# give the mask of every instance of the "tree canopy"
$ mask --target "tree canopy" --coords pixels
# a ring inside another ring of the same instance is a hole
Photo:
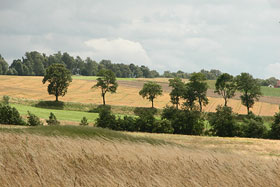
[[[240,97],[243,105],[246,106],[247,110],[248,115],[249,114],[251,106],[252,108],[256,100],[258,100],[261,95],[262,95],[260,87],[257,80],[252,77],[253,76],[248,73],[242,73],[236,77],[236,80],[237,88],[242,94]]]
[[[101,88],[101,95],[103,99],[103,105],[105,105],[105,94],[108,92],[112,93],[116,93],[116,91],[118,86],[118,82],[117,84],[115,73],[110,70],[102,69],[98,74],[99,78],[97,78],[97,83],[91,88],[97,88],[97,87]]]
[[[172,89],[170,93],[171,103],[175,105],[176,105],[177,110],[180,103],[180,98],[182,98],[185,90],[185,85],[181,78],[172,78],[174,79],[169,79],[169,87],[172,87]]]
[[[48,93],[51,95],[55,95],[56,99],[56,101],[58,101],[58,97],[61,96],[63,97],[67,92],[68,87],[72,81],[71,74],[70,72],[64,65],[60,64],[53,64],[46,69],[46,73],[42,81],[44,85],[47,82],[49,82],[48,89]]]
[[[142,97],[147,99],[152,102],[152,108],[154,108],[154,100],[157,96],[162,95],[163,89],[162,91],[162,86],[154,82],[150,81],[144,84],[142,89],[139,91],[139,95],[143,96]]]
[[[187,106],[190,106],[188,107],[193,108],[194,106],[194,99],[198,101],[199,105],[199,109],[201,113],[202,109],[202,106],[206,106],[208,103],[208,99],[206,95],[207,93],[208,86],[206,82],[205,83],[206,78],[204,74],[200,73],[193,73],[190,78],[190,83],[189,81],[186,85],[186,92],[184,97],[187,101]]]
[[[233,76],[226,73],[225,73],[221,75],[220,75],[217,80],[215,86],[215,91],[213,92],[217,93],[222,96],[225,102],[224,106],[227,106],[228,99],[232,98],[235,95],[236,87]]]

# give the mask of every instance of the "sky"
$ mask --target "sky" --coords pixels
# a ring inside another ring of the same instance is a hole
[[[167,70],[174,72],[181,70],[185,72],[196,72],[202,69],[217,69],[235,75],[245,71],[257,78],[268,78],[274,76],[280,80],[280,0],[117,0],[50,0],[46,1],[38,0],[0,0],[0,53],[9,64],[15,59],[19,59],[28,51],[37,51],[49,55],[59,51],[68,53],[73,56],[79,56],[83,58],[89,57],[98,62],[103,59],[107,59],[115,63],[145,65],[162,73]]]

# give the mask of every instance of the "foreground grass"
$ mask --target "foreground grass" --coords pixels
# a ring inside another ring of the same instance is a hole
[[[96,127],[82,126],[65,125],[63,126],[41,126],[24,128],[18,127],[20,128],[6,128],[4,124],[0,129],[0,132],[19,133],[28,134],[32,134],[46,136],[53,136],[57,137],[60,136],[74,138],[84,138],[88,139],[97,138],[101,138],[107,140],[127,141],[131,142],[146,143],[153,144],[151,145],[172,144],[163,140],[155,139],[151,137],[143,137],[135,136],[116,131]]]
[[[0,134],[1,139],[0,144],[0,186],[148,186],[230,186],[280,186],[279,157],[279,151],[280,141],[250,139],[205,137],[163,134],[135,133],[121,134],[103,129],[66,126],[67,127],[43,127],[29,128],[21,130],[1,129]],[[167,144],[158,146],[150,142],[147,138],[157,139],[162,142],[167,140],[177,144]],[[179,144],[185,146],[177,146]]]

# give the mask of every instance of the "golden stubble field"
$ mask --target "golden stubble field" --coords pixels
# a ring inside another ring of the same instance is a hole
[[[167,186],[262,186],[280,186],[280,178],[279,141],[235,138],[196,137],[179,135],[152,135],[141,133],[133,133],[133,135],[140,136],[151,136],[180,144],[182,146],[172,145],[152,145],[144,143],[135,143],[123,141],[110,141],[102,139],[83,139],[77,138],[73,139],[64,137],[48,137],[28,134],[6,133],[2,132],[0,136],[0,182],[1,186],[89,186]]]
[[[43,85],[42,82],[42,77],[18,76],[0,76],[0,96],[7,95],[18,98],[22,98],[38,100],[55,100],[54,96],[48,95],[47,90],[47,84]],[[119,86],[115,94],[106,93],[106,103],[111,105],[148,107],[152,104],[147,100],[142,98],[138,93],[142,87],[145,79],[140,79],[136,81],[119,81]],[[82,80],[78,80],[74,79],[69,88],[67,95],[58,99],[62,101],[75,102],[99,104],[102,104],[102,99],[100,94],[100,90],[96,88],[91,90],[91,88],[97,81]],[[280,110],[278,104],[269,103],[263,102],[256,102],[252,110],[255,114],[265,116],[272,116]],[[158,97],[155,101],[155,107],[162,108],[168,104],[170,99],[169,94],[169,90],[166,83],[163,86],[164,92],[162,96]],[[232,107],[234,112],[242,114],[246,114],[246,108],[241,104],[240,100],[236,99],[231,99],[228,104],[228,105]],[[209,98],[209,104],[203,110],[207,112],[211,111],[211,112],[215,111],[216,106],[223,103],[223,99],[213,96]],[[159,82],[166,82],[168,81],[164,79]]]

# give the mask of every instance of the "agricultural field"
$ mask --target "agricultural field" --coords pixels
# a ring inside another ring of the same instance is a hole
[[[1,135],[0,148],[1,155],[0,160],[0,183],[4,186],[119,186],[280,186],[280,172],[279,168],[280,160],[279,141],[255,139],[235,138],[202,137],[194,136],[139,133],[124,133],[91,127],[59,126],[47,127],[11,128],[0,128]]]
[[[7,95],[14,98],[23,98],[37,100],[55,100],[54,96],[47,95],[47,84],[43,85],[42,82],[42,77],[20,76],[0,76],[0,96]],[[134,80],[118,80],[119,86],[116,94],[106,94],[106,103],[110,105],[120,106],[143,107],[150,107],[151,103],[147,100],[142,98],[138,93],[142,87],[145,81],[150,79],[136,79]],[[81,76],[75,77],[70,85],[68,92],[65,97],[59,97],[59,100],[67,102],[86,103],[97,104],[102,104],[102,100],[100,90],[96,88],[92,89],[92,87],[96,82],[93,77],[86,77],[86,79],[82,80]],[[260,99],[260,102],[256,102],[252,110],[255,114],[265,116],[273,116],[279,109],[280,97],[271,97],[265,96]],[[168,78],[156,78],[158,79],[153,79],[162,85],[164,92],[162,96],[158,97],[155,101],[155,107],[162,108],[169,104],[170,99],[169,94],[170,89],[168,86]],[[223,104],[223,99],[213,93],[213,89],[208,91],[209,104],[203,110],[207,112],[214,112],[217,105]],[[246,114],[246,108],[241,103],[237,96],[229,101],[228,105],[232,107],[234,112],[242,114]]]

